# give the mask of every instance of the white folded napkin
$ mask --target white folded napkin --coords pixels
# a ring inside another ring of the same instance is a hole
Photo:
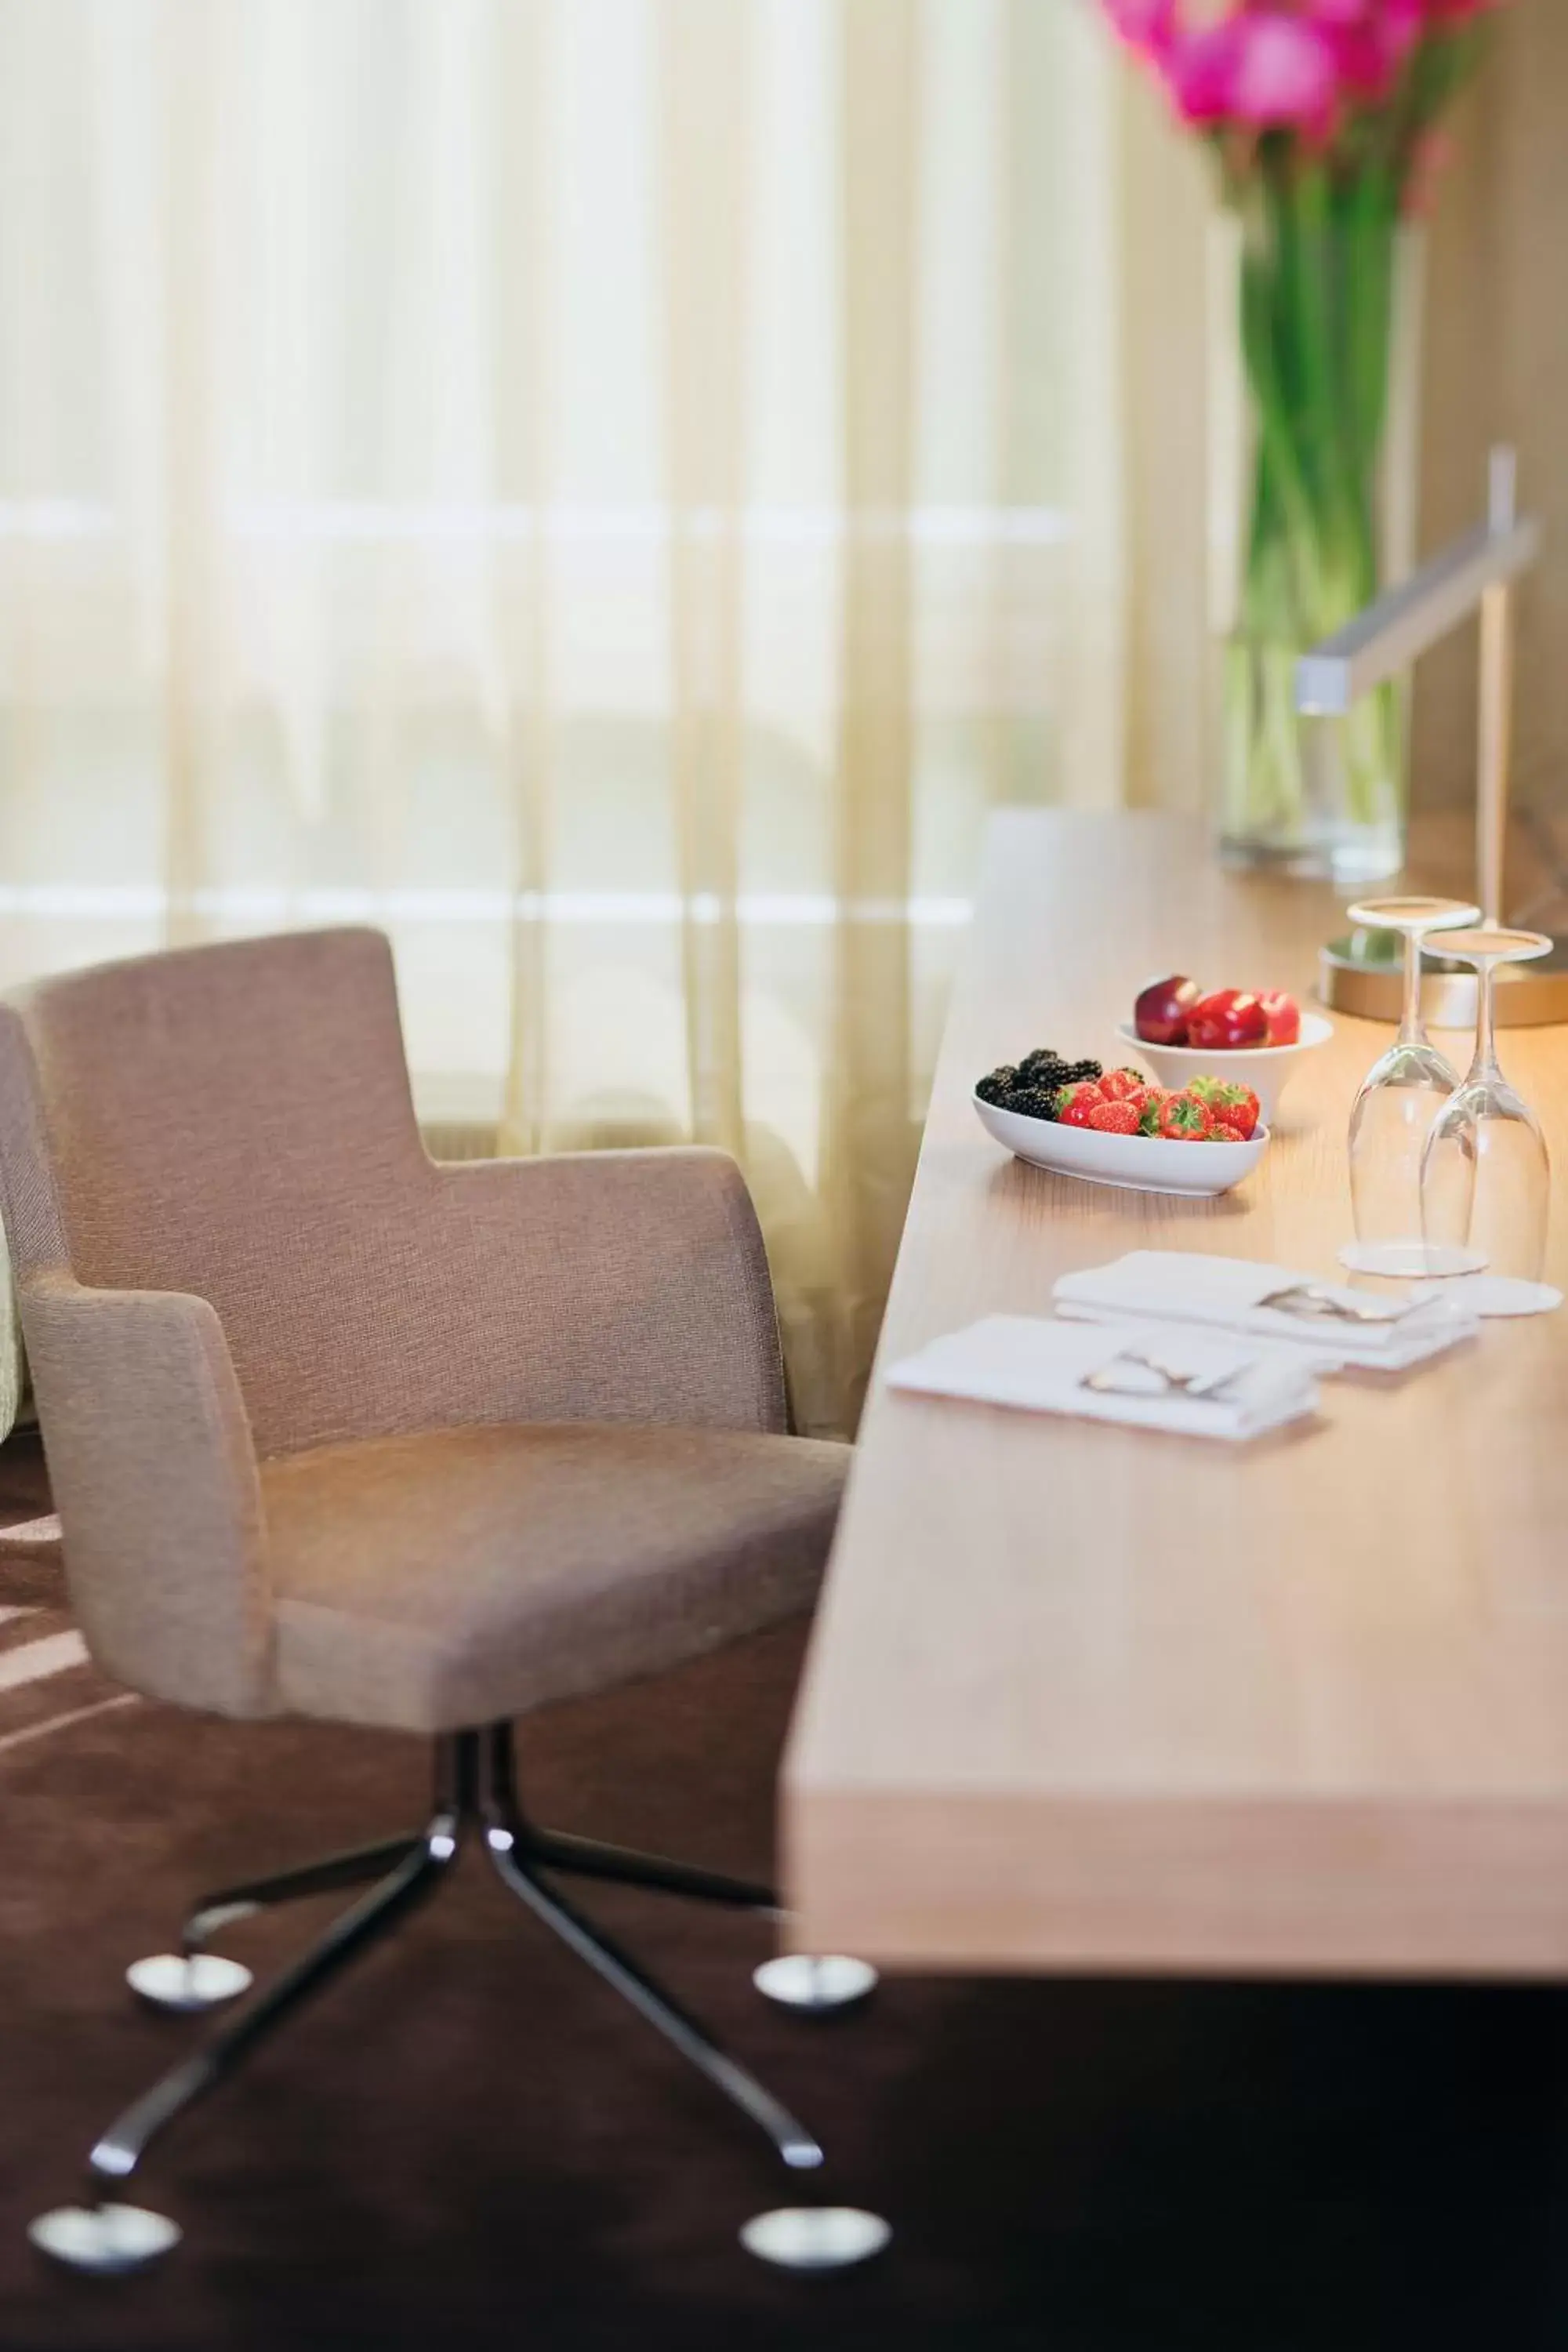
[[[1310,1368],[1300,1351],[1157,1325],[1096,1326],[996,1315],[940,1339],[891,1368],[887,1377],[891,1388],[1234,1440],[1244,1439],[1309,1413],[1318,1402]],[[1205,1384],[1203,1394],[1183,1393],[1177,1381],[1189,1375]]]
[[[1284,1342],[1308,1352],[1316,1370],[1331,1370],[1353,1364],[1404,1370],[1451,1347],[1479,1329],[1478,1318],[1452,1296],[1406,1301],[1323,1281],[1289,1267],[1193,1253],[1139,1251],[1107,1265],[1062,1276],[1053,1293],[1060,1314],[1098,1320],[1129,1318],[1210,1326],[1235,1333]],[[1338,1303],[1347,1316],[1312,1311],[1314,1304]],[[1271,1295],[1297,1293],[1297,1301],[1263,1304]]]

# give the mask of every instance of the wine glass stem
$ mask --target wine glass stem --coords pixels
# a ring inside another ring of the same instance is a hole
[[[1495,1045],[1495,1009],[1494,968],[1489,961],[1477,968],[1477,1022],[1474,1057],[1466,1082],[1502,1077]]]
[[[1401,1045],[1420,1045],[1426,1042],[1421,1013],[1422,963],[1422,934],[1415,930],[1407,930],[1405,939],[1404,995],[1403,1013],[1397,1042]]]

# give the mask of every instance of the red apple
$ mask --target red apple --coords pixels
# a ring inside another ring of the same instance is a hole
[[[1262,993],[1259,998],[1268,1024],[1268,1043],[1270,1047],[1296,1045],[1300,1041],[1300,1013],[1299,1003],[1289,994],[1281,991]]]
[[[1202,995],[1198,983],[1179,974],[1151,982],[1138,994],[1134,1010],[1134,1028],[1139,1039],[1152,1044],[1180,1046],[1187,1042],[1189,1014]]]
[[[1268,1022],[1260,998],[1250,992],[1222,990],[1201,999],[1189,1012],[1186,1040],[1192,1047],[1205,1050],[1231,1050],[1260,1046],[1268,1042]]]

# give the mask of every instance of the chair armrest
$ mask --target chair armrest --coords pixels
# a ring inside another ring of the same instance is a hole
[[[465,1380],[482,1383],[484,1418],[636,1420],[779,1433],[786,1424],[785,1391],[771,1281],[754,1211],[739,1169],[723,1152],[700,1149],[612,1151],[449,1165],[438,1170],[437,1223],[448,1275],[464,1297]]]
[[[218,1318],[205,1300],[180,1294],[87,1288],[56,1270],[23,1284],[22,1318],[46,1438],[50,1479],[63,1526],[69,1591],[94,1658],[112,1675],[152,1696],[237,1716],[270,1713],[272,1619],[258,1483],[247,1419]]]

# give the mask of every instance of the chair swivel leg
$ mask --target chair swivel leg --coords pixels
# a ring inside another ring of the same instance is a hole
[[[155,2137],[199,2098],[218,2085],[297,2007],[426,1897],[458,1848],[458,1819],[441,1815],[396,1870],[339,1918],[321,1939],[197,2052],[168,2071],[117,2118],[93,2147],[88,2162],[93,2205],[60,2209],[38,2218],[28,2230],[35,2244],[73,2267],[91,2270],[132,2268],[165,2251],[179,2237],[176,2225],[136,2209],[101,2201],[107,2186],[129,2179]]]
[[[206,1895],[184,1924],[179,1951],[153,1955],[132,1963],[125,1973],[131,1988],[152,2005],[186,2013],[218,2005],[245,1993],[253,1980],[251,1971],[241,1963],[206,1949],[213,1936],[264,1909],[319,1894],[373,1883],[396,1868],[419,1844],[417,1833],[406,1832],[403,1836],[331,1855],[286,1872],[229,1886]]]
[[[788,2167],[813,2169],[823,2161],[822,2150],[803,2125],[738,2063],[733,2060],[627,1956],[554,1891],[545,1887],[518,1855],[516,1835],[501,1822],[490,1821],[485,1830],[487,1850],[501,1881],[580,1958],[584,1960],[736,2105],[762,2127]]]
[[[216,2032],[203,2049],[172,2069],[118,2118],[92,2149],[89,2168],[101,2181],[129,2177],[155,2135],[196,2099],[222,2081],[299,2004],[323,1987],[353,1958],[395,1926],[405,1914],[428,1896],[437,1878],[457,1852],[458,1824],[456,1815],[438,1815],[392,1873],[333,1923],[317,1943],[273,1980],[251,2005]]]
[[[633,1849],[537,1826],[522,1815],[515,1787],[515,1748],[510,1725],[493,1726],[486,1739],[490,1784],[506,1807],[520,1857],[529,1864],[572,1875],[630,1885],[689,1899],[769,1912],[777,1909],[777,1896],[773,1887]]]
[[[458,1851],[465,1821],[472,1821],[476,1741],[471,1734],[440,1745],[438,1808],[421,1835],[405,1848],[396,1867],[334,1921],[322,1937],[196,2052],[169,2070],[118,2116],[90,2151],[88,2166],[92,2203],[47,2212],[30,2225],[29,2235],[38,2247],[73,2268],[120,2271],[137,2267],[168,2249],[180,2235],[175,2224],[141,2209],[103,2201],[103,2190],[132,2177],[153,2139],[195,2102],[222,2083],[289,2014],[427,1898]]]
[[[530,1852],[529,1834],[517,1811],[511,1788],[511,1745],[509,1727],[496,1727],[487,1739],[488,1775],[480,1799],[486,1849],[500,1878],[563,1942],[607,1982],[719,2090],[765,2133],[786,2165],[795,2169],[814,2169],[823,2162],[823,2150],[798,2119],[742,2066],[721,2049],[696,2021],[673,2001],[640,1966],[536,1875],[537,1857]]]
[[[187,1951],[202,1950],[213,1934],[258,1911],[319,1894],[373,1883],[396,1867],[421,1842],[421,1832],[412,1832],[374,1844],[349,1850],[259,1879],[233,1885],[207,1895],[187,1921],[181,1941]]]
[[[694,1900],[768,1912],[777,1909],[777,1895],[771,1887],[641,1852],[523,1823],[521,1832],[528,1863],[563,1874],[634,1885]]]
[[[516,1796],[514,1740],[510,1725],[493,1726],[487,1738],[487,1761],[492,1788],[503,1797],[514,1839],[514,1858],[531,1868],[635,1885],[690,1899],[712,1902],[783,1916],[775,1889],[657,1856],[536,1826],[522,1815]],[[847,1956],[784,1952],[759,1965],[752,1973],[754,1986],[769,2001],[802,2013],[824,2016],[859,2005],[878,1985],[878,1972],[869,1963]]]

